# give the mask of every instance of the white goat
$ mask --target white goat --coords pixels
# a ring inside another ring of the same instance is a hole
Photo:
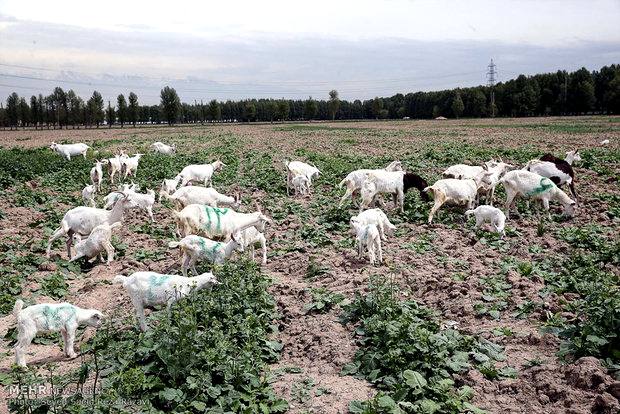
[[[117,191],[110,193],[104,197],[104,203],[105,201],[104,209],[108,209],[112,208],[117,201],[122,197],[122,193],[134,193],[140,189],[138,185],[132,182],[131,185],[127,184],[123,184],[119,186]]]
[[[124,178],[126,179],[129,175],[136,176],[137,171],[140,159],[144,154],[137,153],[132,157],[125,157],[122,161],[122,171],[124,171]]]
[[[155,193],[152,189],[147,189],[146,194],[138,193],[134,192],[128,193],[128,199],[130,203],[130,207],[134,208],[138,208],[142,211],[147,213],[152,223],[156,222],[155,221],[152,209],[154,205],[155,201]]]
[[[602,140],[600,143],[600,145],[605,146],[609,145],[610,144],[610,140],[608,139],[604,139],[606,140]]]
[[[422,177],[416,174],[403,171],[391,171],[377,170],[369,173],[366,180],[362,186],[362,202],[360,205],[360,211],[370,207],[374,202],[376,196],[382,193],[392,194],[395,206],[399,206],[401,212],[404,212],[404,194],[411,188],[417,188],[420,192],[421,198],[426,201],[428,198],[424,190],[428,184]]]
[[[215,276],[210,272],[194,277],[187,277],[175,275],[169,275],[145,271],[143,272],[136,272],[128,277],[119,275],[114,278],[114,284],[122,284],[129,294],[135,309],[138,320],[142,331],[146,331],[147,327],[144,312],[145,307],[152,307],[161,306],[165,304],[169,307],[178,300],[188,295],[193,289],[197,290],[206,289],[210,290],[213,286],[219,284]]]
[[[218,160],[210,164],[194,165],[186,166],[175,178],[181,180],[181,188],[191,182],[195,183],[204,184],[205,187],[210,186],[214,172],[218,171],[227,165],[225,164]]]
[[[369,224],[373,224],[377,226],[381,239],[382,240],[386,240],[386,234],[393,234],[393,232],[396,228],[389,220],[386,214],[379,208],[375,208],[364,211],[355,216],[351,216],[350,223],[352,230],[354,221],[363,225]]]
[[[92,184],[96,186],[98,192],[102,189],[101,188],[103,177],[102,162],[98,160],[96,160],[95,165],[90,171],[90,177]]]
[[[363,249],[367,250],[370,263],[373,265],[378,261],[379,265],[383,262],[381,242],[381,239],[379,231],[376,225],[372,224],[363,224],[354,219],[351,219],[352,232],[354,230],[356,237],[356,242],[359,259],[363,258]]]
[[[447,168],[442,174],[444,178],[467,179],[472,179],[477,176],[484,171],[484,168],[480,166],[472,166],[464,164],[457,164]]]
[[[488,172],[483,172],[474,179],[456,179],[452,178],[446,179],[441,179],[437,181],[431,186],[424,189],[425,192],[432,191],[434,200],[434,204],[429,214],[428,223],[431,224],[434,215],[437,211],[444,203],[457,204],[467,204],[467,209],[472,209],[476,199],[478,191],[483,178]]]
[[[532,160],[527,163],[523,169],[537,174],[550,179],[555,185],[560,186],[567,184],[569,189],[577,201],[577,197],[574,184],[574,171],[570,165],[568,165],[566,161],[560,159],[558,163],[548,161]]]
[[[237,241],[233,233],[231,239],[226,243],[214,241],[210,239],[195,235],[190,235],[185,237],[178,242],[170,242],[168,247],[173,248],[179,247],[181,254],[181,267],[183,276],[187,276],[187,269],[191,267],[194,275],[198,275],[195,265],[198,260],[206,260],[215,264],[222,264],[227,259],[236,251],[243,252],[243,245]]]
[[[475,227],[478,228],[483,224],[487,222],[491,223],[496,232],[502,235],[502,238],[505,234],[505,225],[506,217],[504,213],[499,209],[489,205],[481,205],[475,209],[467,210],[465,213],[466,216],[474,215],[476,219],[476,223]]]
[[[102,252],[106,250],[107,258],[107,266],[114,260],[114,254],[115,250],[111,243],[112,230],[121,226],[120,221],[113,224],[104,223],[96,226],[84,241],[78,233],[73,235],[75,246],[75,255],[72,256],[70,260],[72,262],[82,257],[86,257],[88,260],[97,256],[99,256],[99,260],[103,262]]]
[[[567,151],[566,154],[565,161],[570,165],[571,165],[576,161],[580,162],[582,159],[578,150],[570,150],[572,151]]]
[[[247,249],[250,257],[253,261],[255,257],[255,244],[260,243],[262,250],[262,263],[263,265],[267,264],[267,256],[266,239],[263,233],[260,232],[253,226],[245,229],[237,233],[236,236],[237,241],[241,243],[245,249]]]
[[[111,183],[114,183],[114,177],[117,173],[122,174],[123,165],[128,156],[124,151],[121,151],[120,154],[117,154],[113,157],[108,159],[102,160],[102,163],[109,166],[109,171],[110,179]]]
[[[51,149],[68,160],[70,160],[72,156],[82,155],[86,159],[87,150],[91,147],[83,143],[69,144],[58,144],[53,141],[49,148]]]
[[[177,225],[177,234],[182,237],[192,234],[203,234],[207,237],[211,238],[220,237],[228,238],[234,233],[243,230],[248,227],[255,226],[263,231],[266,223],[271,223],[271,220],[259,211],[252,213],[239,213],[227,208],[216,208],[208,206],[196,204],[190,204],[179,212],[173,211]]]
[[[168,196],[175,192],[176,189],[179,183],[179,179],[164,179],[160,187],[159,195],[159,199],[161,202],[162,197]]]
[[[59,228],[57,228],[49,239],[46,251],[46,258],[50,257],[52,242],[64,235],[68,236],[66,244],[68,257],[71,257],[71,246],[73,242],[73,234],[78,234],[82,236],[88,236],[96,226],[104,223],[113,224],[122,220],[124,211],[129,205],[127,194],[123,194],[123,196],[114,206],[112,210],[108,210],[89,207],[77,207],[70,210],[64,215]]]
[[[166,155],[171,155],[175,153],[176,151],[176,147],[174,144],[170,146],[165,144],[161,142],[156,142],[152,144],[151,143],[150,149],[156,152]]]
[[[101,325],[104,315],[96,309],[85,309],[66,303],[33,305],[23,309],[24,301],[16,300],[13,310],[13,314],[17,320],[17,343],[15,347],[15,358],[17,366],[26,367],[26,350],[38,332],[61,332],[64,343],[64,352],[68,358],[78,357],[73,347],[78,326],[89,326],[97,328]]]
[[[296,174],[291,180],[291,184],[294,190],[296,196],[299,195],[306,195],[309,193],[311,182],[306,175],[300,174]]]
[[[163,194],[163,196],[175,202],[177,208],[182,208],[192,204],[201,204],[213,207],[229,207],[238,208],[241,204],[240,195],[238,194],[234,197],[224,195],[220,193],[212,187],[189,186],[178,188],[172,195]]]
[[[478,192],[485,194],[485,198],[486,202],[493,206],[493,201],[495,189],[502,175],[511,168],[513,168],[513,166],[502,161],[498,162],[492,160],[484,163],[487,168],[488,174],[484,174]]]
[[[347,198],[351,198],[354,196],[355,192],[360,190],[364,182],[368,177],[368,174],[375,171],[402,171],[403,169],[400,161],[394,160],[383,169],[363,169],[352,171],[340,182],[339,187],[346,186],[346,191],[340,200],[339,207],[345,202]]]
[[[320,174],[320,170],[318,170],[315,166],[299,161],[284,161],[284,164],[287,170],[287,194],[290,194],[289,189],[294,188],[292,181],[295,176],[304,176],[307,178],[308,186],[308,191],[312,183],[312,180],[318,178]]]
[[[85,206],[94,207],[96,207],[95,196],[96,190],[96,186],[94,185],[88,185],[83,188],[82,192],[82,196],[83,200]]]
[[[517,196],[523,196],[541,200],[545,209],[549,211],[549,200],[557,200],[563,207],[565,215],[572,217],[575,212],[575,201],[572,200],[548,178],[542,176],[533,172],[522,170],[515,170],[507,173],[499,181],[504,184],[507,193],[506,208],[506,217],[509,218],[509,214],[510,208],[514,205]],[[551,219],[550,211],[549,218]]]

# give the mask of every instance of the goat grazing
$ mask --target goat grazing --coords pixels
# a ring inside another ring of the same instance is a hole
[[[75,255],[72,256],[70,260],[72,262],[82,257],[86,257],[88,260],[97,256],[99,256],[100,261],[103,261],[102,252],[105,251],[107,255],[107,260],[106,264],[109,265],[114,259],[114,254],[115,250],[111,243],[112,230],[121,226],[120,221],[113,224],[104,223],[96,226],[84,241],[78,233],[73,235],[75,246]]]
[[[201,204],[213,207],[228,207],[237,208],[241,205],[240,194],[236,194],[236,197],[227,196],[218,192],[218,191],[211,187],[191,186],[186,186],[178,189],[171,195],[164,193],[161,195],[175,202],[178,208],[182,208],[192,204]]]
[[[87,152],[90,147],[84,143],[68,144],[59,144],[52,142],[49,148],[68,160],[70,160],[72,156],[82,155],[86,159]]]
[[[111,183],[114,183],[114,177],[117,173],[122,174],[123,167],[124,163],[128,156],[122,151],[116,155],[112,158],[106,159],[102,161],[102,164],[109,166],[109,171],[110,179]]]
[[[380,265],[383,261],[380,232],[375,224],[363,224],[354,219],[351,219],[352,233],[354,233],[356,237],[356,242],[358,253],[358,258],[363,258],[363,252],[366,248],[370,262],[373,266],[377,261]]]
[[[247,249],[250,257],[253,261],[255,257],[255,248],[254,246],[258,243],[260,243],[262,250],[262,263],[263,265],[267,264],[267,256],[266,239],[263,233],[258,231],[256,227],[252,226],[245,229],[237,233],[236,236],[237,241],[242,244],[244,249]]]
[[[299,195],[306,195],[309,193],[311,182],[304,174],[299,174],[294,176],[291,180],[291,184],[294,190],[296,196]]]
[[[287,170],[287,194],[290,194],[289,191],[293,187],[294,189],[292,181],[295,176],[304,176],[307,178],[308,190],[313,181],[311,180],[318,178],[320,174],[320,170],[318,170],[315,166],[299,161],[284,161],[284,164]]]
[[[198,274],[195,265],[198,260],[206,260],[215,264],[222,264],[227,259],[236,251],[243,252],[243,246],[240,242],[236,240],[234,233],[227,243],[218,242],[196,235],[190,235],[185,237],[178,242],[170,242],[168,247],[173,248],[179,247],[181,254],[181,267],[183,276],[187,276],[187,268],[191,268],[196,277]]]
[[[85,206],[94,207],[92,208],[96,207],[95,196],[96,190],[96,186],[94,185],[88,185],[83,188],[82,192],[82,196],[83,200]]]
[[[398,171],[403,171],[402,165],[400,161],[394,160],[383,169],[362,169],[353,171],[346,176],[339,184],[339,187],[346,186],[346,191],[340,200],[339,207],[345,202],[347,198],[351,198],[362,188],[364,181],[368,178],[368,174],[375,171],[389,171],[393,172]]]
[[[484,168],[480,166],[472,166],[464,164],[458,164],[451,166],[444,171],[443,170],[442,176],[447,179],[449,178],[460,179],[472,179],[480,174],[484,171]]]
[[[95,165],[90,171],[90,177],[92,184],[96,186],[97,191],[100,191],[101,189],[102,182],[103,178],[102,162],[98,160],[96,160]]]
[[[116,202],[112,210],[108,210],[89,207],[76,207],[66,212],[62,220],[60,227],[56,229],[48,241],[46,252],[46,258],[50,257],[52,242],[66,234],[67,237],[66,247],[68,256],[71,257],[71,248],[73,241],[73,234],[78,234],[82,236],[88,236],[96,226],[104,223],[113,224],[122,220],[124,211],[129,205],[129,201],[127,198],[127,194],[123,194],[120,200]]]
[[[159,197],[160,203],[162,198],[170,195],[175,192],[176,189],[179,183],[179,179],[164,179],[161,184],[159,193]]]
[[[574,215],[576,202],[572,200],[548,178],[532,172],[524,170],[515,170],[507,173],[499,180],[503,184],[506,190],[507,197],[506,202],[506,217],[509,218],[509,214],[510,208],[514,205],[517,196],[523,196],[541,200],[546,211],[549,211],[549,200],[555,200],[561,203],[564,210],[564,214],[570,217]],[[551,218],[550,212],[548,217]]]
[[[141,330],[146,331],[147,327],[144,312],[145,307],[150,308],[166,304],[169,307],[178,300],[186,296],[193,290],[210,289],[215,285],[219,284],[215,276],[210,272],[194,277],[188,277],[155,273],[153,272],[144,271],[134,273],[129,277],[118,275],[114,278],[114,284],[121,284],[129,294],[135,309]]]
[[[523,169],[537,174],[550,179],[555,185],[560,186],[567,184],[574,198],[577,202],[577,197],[574,186],[574,172],[572,166],[567,161],[554,157],[550,154],[545,155],[546,160],[532,160],[527,163]],[[551,159],[554,161],[547,161]]]
[[[416,174],[399,171],[394,172],[381,170],[377,170],[369,173],[367,178],[362,187],[362,202],[360,205],[360,212],[364,209],[368,208],[372,205],[377,194],[385,193],[392,194],[395,206],[399,206],[401,212],[404,212],[404,194],[411,188],[415,188],[419,190],[422,199],[426,201],[428,197],[423,191],[428,184],[423,178]]]
[[[439,180],[432,185],[424,189],[425,192],[432,191],[434,200],[434,204],[429,214],[428,223],[431,224],[434,215],[444,203],[459,204],[467,204],[467,209],[472,209],[484,176],[489,173],[483,171],[474,179],[456,179],[452,178]]]
[[[129,175],[135,177],[136,175],[140,159],[144,154],[137,153],[132,157],[126,157],[122,160],[122,164],[121,169],[126,180]]]
[[[176,146],[174,145],[167,145],[161,142],[156,142],[152,144],[151,143],[150,149],[156,152],[166,155],[171,155],[175,154],[176,150]]]
[[[386,240],[386,234],[393,234],[393,232],[396,228],[389,220],[386,214],[382,210],[378,208],[369,209],[362,212],[355,216],[351,216],[350,224],[353,229],[353,222],[359,223],[363,225],[369,224],[373,224],[377,226],[381,239],[382,240]]]
[[[502,161],[498,162],[492,160],[485,163],[488,173],[484,174],[477,194],[484,193],[486,202],[493,206],[493,201],[495,189],[502,175],[511,168],[513,168],[513,166]]]
[[[64,353],[71,359],[78,357],[73,347],[78,326],[89,326],[97,328],[101,325],[104,317],[102,313],[95,309],[84,309],[67,303],[51,304],[41,304],[33,305],[23,309],[24,301],[16,300],[13,310],[13,314],[17,320],[17,343],[15,347],[15,358],[17,366],[26,367],[26,349],[39,332],[61,332],[64,343]]]
[[[155,193],[152,189],[147,189],[146,194],[138,193],[134,192],[128,193],[128,199],[130,203],[130,208],[137,208],[147,213],[152,223],[156,222],[155,221],[152,209],[154,205],[155,201]]]
[[[475,215],[476,223],[475,227],[478,228],[486,222],[490,222],[497,233],[501,234],[502,238],[505,234],[505,225],[506,217],[504,213],[499,209],[489,205],[481,205],[475,209],[467,210],[465,213],[466,216]]]
[[[117,201],[122,197],[122,193],[134,193],[139,190],[139,185],[132,183],[131,185],[127,184],[122,184],[117,191],[110,193],[104,197],[104,203],[105,201],[104,209],[108,209],[112,208]]]
[[[208,206],[196,204],[190,204],[179,212],[173,212],[177,225],[177,232],[179,236],[183,237],[188,235],[201,233],[210,238],[219,237],[228,238],[234,233],[249,227],[254,226],[263,231],[266,223],[271,223],[272,221],[259,211],[252,213],[239,213],[227,208],[216,208]]]
[[[194,165],[187,166],[174,178],[181,181],[180,187],[186,186],[189,182],[193,183],[204,184],[205,187],[210,186],[214,172],[218,171],[227,165],[225,164],[218,160],[210,164]]]

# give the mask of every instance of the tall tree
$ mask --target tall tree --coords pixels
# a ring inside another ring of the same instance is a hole
[[[35,127],[35,129],[37,129],[40,121],[40,117],[39,106],[37,98],[34,94],[30,99],[31,116],[32,122]]]
[[[129,102],[128,109],[128,116],[127,120],[135,127],[139,117],[139,110],[138,97],[134,92],[130,92],[128,98]]]
[[[221,118],[221,107],[219,103],[214,99],[209,102],[208,109],[208,115],[210,120],[216,122],[214,121],[219,121]]]
[[[6,115],[8,120],[8,124],[10,128],[17,127],[19,119],[19,97],[17,93],[13,92],[6,100]]]
[[[164,118],[167,121],[168,125],[172,125],[177,121],[181,107],[181,103],[178,95],[175,89],[167,86],[162,89],[160,94],[161,100],[161,107],[163,112]]]
[[[248,100],[245,105],[243,110],[243,114],[242,116],[243,120],[248,122],[252,122],[256,120],[257,111],[256,106],[253,100]]]
[[[383,109],[383,99],[378,97],[376,97],[372,100],[371,105],[372,111],[372,115],[375,119],[379,118]]]
[[[340,102],[339,95],[337,91],[338,90],[331,90],[329,93],[329,101],[328,105],[329,115],[330,116],[332,120],[334,120],[337,112],[338,112],[340,106]]]
[[[89,124],[96,124],[97,129],[104,119],[104,103],[103,99],[101,95],[98,91],[94,91],[93,94],[87,103],[88,110]]]
[[[30,107],[29,106],[25,98],[21,97],[19,101],[19,118],[21,122],[22,127],[25,128],[31,121]]]
[[[52,93],[52,97],[55,114],[55,119],[61,130],[63,125],[67,126],[67,119],[68,111],[67,98],[66,94],[62,88],[56,87]]]
[[[106,112],[106,120],[109,128],[111,128],[114,123],[115,123],[116,117],[114,107],[112,107],[110,101],[108,101],[108,106]]]
[[[465,107],[459,91],[457,90],[454,95],[453,99],[452,100],[451,108],[454,115],[457,119],[461,116],[464,111]]]
[[[72,90],[67,91],[68,115],[68,123],[72,125],[74,129],[77,124],[79,130],[79,125],[84,122],[83,113],[84,115],[84,101]]]
[[[124,124],[127,120],[127,102],[123,94],[119,94],[117,98],[117,108],[116,113],[118,121],[121,125],[121,128],[123,128]]]
[[[289,116],[290,110],[289,102],[286,100],[282,99],[278,101],[278,112],[277,110],[278,118],[282,121],[283,121],[287,120]]]
[[[308,100],[305,101],[304,110],[304,117],[306,120],[310,120],[314,119],[317,113],[318,109],[318,107],[316,101],[310,96]]]

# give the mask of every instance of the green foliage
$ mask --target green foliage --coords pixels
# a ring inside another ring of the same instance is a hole
[[[441,330],[439,321],[433,311],[412,301],[400,301],[396,299],[396,292],[391,285],[380,282],[375,278],[371,281],[370,292],[364,296],[357,294],[354,301],[345,308],[345,320],[359,324],[355,331],[360,348],[356,354],[355,361],[344,367],[343,374],[354,374],[365,378],[376,385],[381,391],[371,400],[364,402],[352,402],[349,408],[352,413],[379,413],[440,411],[445,412],[459,412],[470,409],[468,401],[473,395],[469,387],[456,388],[451,376],[483,363],[492,368],[494,361],[505,359],[500,346],[485,340],[462,334],[454,329]]]
[[[46,295],[54,299],[60,299],[66,296],[69,287],[65,280],[64,275],[60,272],[55,272],[43,278],[41,285],[41,292]]]
[[[310,290],[312,298],[312,302],[305,305],[303,309],[307,313],[326,313],[345,299],[345,296],[339,293],[331,291],[323,287],[318,288],[311,288]]]

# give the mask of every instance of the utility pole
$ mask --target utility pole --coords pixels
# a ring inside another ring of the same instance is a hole
[[[494,87],[496,80],[497,71],[496,70],[496,66],[491,58],[491,63],[487,66],[487,84],[490,88],[491,97],[490,101],[491,111],[491,117],[495,117],[495,106]]]

